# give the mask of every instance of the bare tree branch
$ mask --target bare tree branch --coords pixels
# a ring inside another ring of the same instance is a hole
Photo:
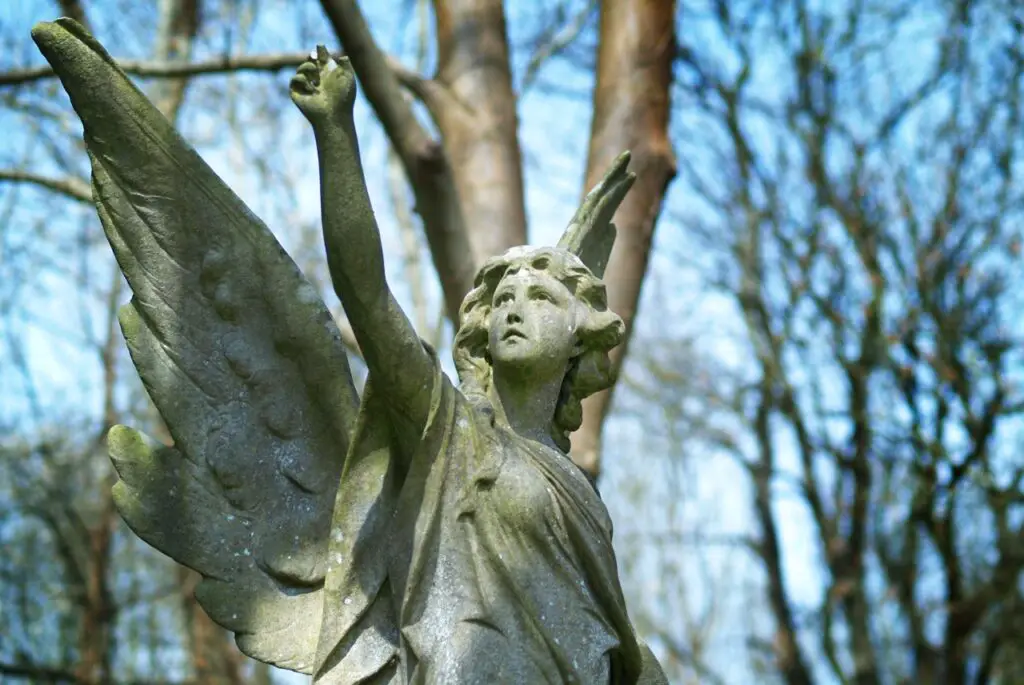
[[[22,170],[0,169],[0,181],[6,181],[16,183],[26,183],[39,186],[58,193],[78,202],[91,205],[93,202],[91,188],[83,181],[77,178],[67,178],[61,179],[49,177]]]
[[[285,69],[295,68],[308,58],[308,53],[281,53],[277,54],[228,56],[206,60],[190,62],[172,62],[160,60],[118,60],[118,66],[128,74],[144,78],[178,78],[204,75],[256,71],[279,71]],[[55,77],[52,69],[49,65],[11,70],[0,74],[0,86],[16,86],[28,84]]]
[[[700,682],[710,685],[724,685],[725,681],[714,672],[700,656],[662,629],[656,629],[654,632],[657,638],[666,648],[676,661],[689,667],[701,678]]]
[[[598,6],[598,0],[587,0],[586,4],[565,24],[560,27],[554,27],[539,38],[527,63],[520,88],[521,94],[529,89],[536,79],[541,69],[546,62],[563,51],[577,39],[586,27],[591,16]]]
[[[63,669],[40,665],[24,664],[0,663],[0,674],[13,678],[28,680],[34,682],[71,683],[77,684],[82,681],[72,672]]]

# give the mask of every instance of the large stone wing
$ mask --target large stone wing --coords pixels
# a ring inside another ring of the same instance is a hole
[[[196,596],[213,619],[236,633],[241,650],[260,660],[307,673],[312,669],[319,627],[331,513],[358,403],[338,329],[318,295],[270,233],[123,74],[99,44],[75,22],[60,20],[35,27],[33,37],[60,77],[81,120],[93,170],[94,196],[103,227],[134,296],[120,312],[121,325],[137,370],[170,431],[175,447],[164,447],[125,427],[111,430],[110,447],[121,480],[113,490],[119,510],[131,528],[151,545],[204,575]]]

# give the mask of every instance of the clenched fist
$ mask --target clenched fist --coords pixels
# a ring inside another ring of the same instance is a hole
[[[355,74],[347,57],[340,57],[336,62],[330,55],[324,46],[318,45],[314,55],[299,67],[296,74],[290,82],[290,92],[292,100],[313,126],[337,122],[351,115],[355,99],[356,85]]]

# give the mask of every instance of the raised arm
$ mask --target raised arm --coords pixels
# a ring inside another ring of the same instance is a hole
[[[428,417],[433,375],[433,363],[410,322],[395,300],[386,282],[380,236],[363,177],[353,116],[356,77],[347,59],[333,61],[322,46],[318,46],[316,56],[302,65],[291,83],[291,98],[313,126],[317,146],[321,181],[321,212],[328,264],[333,284],[351,324],[378,392],[384,393],[399,420],[400,438],[405,442],[418,439]]]

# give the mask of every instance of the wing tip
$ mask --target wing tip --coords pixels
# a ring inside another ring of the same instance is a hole
[[[112,463],[121,481],[130,484],[138,481],[141,473],[147,473],[152,469],[159,454],[166,451],[176,452],[173,447],[169,447],[141,432],[124,425],[115,425],[107,433],[107,448]]]
[[[52,21],[44,21],[36,23],[31,30],[31,37],[47,60],[62,79],[70,74],[79,63],[91,53],[97,56],[120,73],[120,69],[110,55],[82,24],[68,17],[62,17]]]
[[[113,459],[139,461],[149,458],[154,450],[154,441],[142,433],[124,425],[115,425],[109,430],[107,435],[108,449]]]

